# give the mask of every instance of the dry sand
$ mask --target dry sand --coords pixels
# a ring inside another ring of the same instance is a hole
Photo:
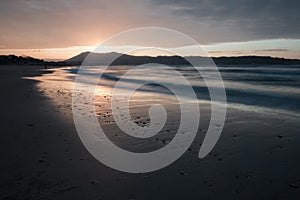
[[[37,66],[0,66],[1,98],[1,160],[0,199],[7,199],[181,199],[298,199],[300,195],[300,134],[300,119],[284,117],[271,117],[267,115],[229,109],[224,129],[220,139],[211,153],[203,159],[198,159],[198,153],[209,119],[209,105],[201,104],[201,121],[197,138],[187,152],[178,160],[169,166],[159,171],[143,174],[130,174],[117,171],[105,166],[91,156],[82,144],[76,132],[72,117],[71,106],[71,99],[72,85],[68,80],[73,78],[62,69],[55,69],[53,75]],[[170,106],[172,112],[168,121],[161,134],[148,140],[133,140],[120,132],[116,128],[108,106],[110,98],[109,92],[99,96],[96,103],[99,120],[111,140],[122,147],[134,151],[147,151],[154,148],[159,148],[169,142],[176,129],[178,118],[178,112]],[[142,96],[137,96],[136,101],[133,101],[131,109],[133,119],[141,125],[147,125],[148,118],[144,113],[147,104],[152,101]],[[42,82],[26,79],[21,77],[38,77],[43,73]]]

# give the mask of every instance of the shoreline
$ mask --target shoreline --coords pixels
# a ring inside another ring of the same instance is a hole
[[[71,111],[71,95],[64,79],[63,69],[52,69],[54,73],[40,72],[42,67],[9,66],[1,67],[1,76],[6,77],[1,79],[1,88],[5,95],[1,100],[3,114],[1,118],[2,126],[1,155],[3,159],[1,166],[1,198],[6,199],[84,199],[175,199],[190,198],[217,199],[221,198],[256,199],[276,198],[285,199],[300,196],[300,162],[299,158],[300,152],[299,144],[300,138],[298,131],[300,127],[299,119],[275,119],[259,114],[229,109],[224,129],[220,139],[211,153],[203,159],[196,157],[205,132],[199,132],[194,142],[186,153],[179,159],[168,167],[155,172],[140,174],[127,174],[108,168],[92,157],[87,151],[81,142],[75,129]],[[107,123],[107,129],[118,144],[135,149],[140,148],[142,144],[137,142],[135,146],[126,137],[114,137],[115,133],[111,127],[114,123]],[[209,117],[207,105],[202,107],[200,128],[204,131]],[[42,74],[48,74],[45,83],[21,78],[22,77],[34,77]],[[133,116],[141,118],[139,104],[135,104],[133,111]],[[159,139],[155,145],[149,143],[147,147],[159,147],[164,143]],[[41,84],[45,84],[45,88],[41,90]],[[98,102],[104,105],[103,99]],[[104,113],[103,109],[97,112]],[[48,86],[53,83],[53,88]],[[167,135],[165,139],[171,137]]]

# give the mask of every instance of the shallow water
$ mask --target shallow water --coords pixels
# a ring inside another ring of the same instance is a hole
[[[227,107],[248,111],[262,113],[283,117],[300,117],[300,66],[291,65],[287,66],[271,65],[267,65],[259,66],[255,65],[249,66],[229,66],[217,67],[220,73],[226,89]],[[125,79],[119,80],[127,71],[135,67],[129,66],[113,66],[104,71],[102,66],[89,68],[90,78],[98,78],[98,72],[102,72],[102,85],[110,88],[114,87],[116,81],[122,81],[123,89],[130,89],[143,80],[153,80],[153,77],[161,81],[168,82],[176,87],[181,87],[181,83],[167,77],[172,75],[165,72],[160,71],[159,66],[153,65],[153,74],[146,74],[137,72]],[[210,67],[203,66],[197,67],[198,71],[195,68],[187,66],[173,66],[173,68],[189,80],[200,102],[201,101],[210,101],[210,96],[203,78],[207,78],[213,80],[217,77],[215,71]],[[138,91],[171,94],[171,92],[156,84],[149,84]],[[78,67],[67,68],[65,73],[72,77],[77,73]]]

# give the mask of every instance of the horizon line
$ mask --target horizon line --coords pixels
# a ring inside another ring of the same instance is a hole
[[[225,57],[242,56],[262,56],[279,57],[289,59],[300,59],[300,39],[274,39],[268,40],[249,41],[243,42],[226,43],[222,43],[207,45],[201,45],[201,47],[204,51],[202,52],[210,57],[220,57],[227,56]],[[74,46],[59,48],[41,48],[43,49],[36,48],[24,49],[18,48],[12,49],[0,48],[0,54],[4,55],[8,55],[13,54],[19,56],[23,55],[37,58],[47,60],[66,60],[83,52],[89,51],[93,53],[95,49],[101,50],[101,53],[115,52],[126,53],[128,54],[128,50],[132,49],[132,47],[139,48],[148,48],[148,47],[138,46],[120,46],[117,45],[113,46]],[[187,56],[198,56],[193,50],[195,46],[179,46],[181,47],[165,48],[163,49],[168,50],[176,50],[176,52],[180,52],[180,55]],[[166,53],[160,53],[164,51],[158,51],[155,49],[161,47],[149,47],[149,48],[153,48],[153,52],[151,52],[151,55],[160,55],[158,54],[166,55]]]
[[[176,55],[157,55],[153,56],[149,55],[136,55],[123,53],[114,51],[110,52],[102,52],[104,53],[98,52],[86,51],[75,55],[67,59],[55,59],[57,58],[50,59],[46,59],[30,56],[26,55],[6,54],[0,54],[0,56],[14,56],[26,58],[30,58],[42,60],[46,62],[64,62],[75,57],[85,53],[91,54],[89,53],[100,54],[110,54],[115,53],[119,54],[132,56],[137,57],[144,57],[142,56],[155,58],[160,57],[183,57],[181,58],[190,57],[195,57],[210,58],[214,59],[215,58],[232,58],[251,57],[256,57],[267,58],[278,59],[295,60],[300,61],[300,58],[292,58],[280,57],[268,55],[240,55],[228,56],[224,55],[218,56],[200,56],[188,55],[184,56]]]

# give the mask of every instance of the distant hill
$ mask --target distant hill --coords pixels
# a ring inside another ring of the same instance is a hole
[[[238,64],[242,65],[242,64],[246,65],[250,64],[273,65],[298,65],[300,64],[300,60],[298,59],[291,59],[281,58],[266,56],[240,56],[238,57],[219,57],[213,58],[214,62],[218,65],[218,64],[223,65],[233,65]]]
[[[113,65],[139,65],[149,63],[157,63],[169,65],[187,65],[191,64],[187,60],[192,61],[190,60],[196,61],[202,63],[207,63],[210,59],[206,57],[194,56],[183,57],[177,56],[158,56],[154,57],[148,56],[136,56],[118,53],[114,52],[110,53],[102,53],[84,52],[71,58],[64,62],[82,63],[88,55],[88,63],[84,63],[91,65],[101,65],[106,64],[114,58],[119,57],[110,64]],[[300,64],[300,60],[296,59],[276,58],[268,56],[241,56],[237,57],[212,57],[213,61],[218,65],[245,64],[243,65],[252,64],[278,64],[285,65]]]
[[[187,60],[195,62],[201,64],[209,63],[210,58],[206,57],[188,56],[190,57],[170,56],[158,56],[154,57],[148,56],[136,56],[118,53],[114,52],[108,53],[100,53],[84,52],[64,61],[54,62],[56,61],[45,61],[43,60],[25,56],[5,55],[0,56],[0,65],[34,65],[57,66],[68,66],[81,65],[88,56],[87,62],[83,64],[90,65],[105,65],[109,63],[112,65],[140,65],[150,63],[156,63],[168,65],[191,65]],[[300,65],[300,60],[296,59],[276,58],[272,57],[256,56],[240,56],[238,57],[212,57],[213,61],[218,65],[250,65],[254,64],[261,65]]]
[[[33,65],[40,65],[44,63],[44,60],[40,59],[38,59],[26,56],[22,56],[8,55],[9,56],[4,55],[0,55],[0,65]]]
[[[95,61],[103,64],[106,61],[112,58],[118,57],[124,55],[119,53],[114,52],[108,53],[97,53],[87,52],[83,52],[69,59],[65,60],[65,62],[78,62],[82,63],[86,58],[88,56],[89,56],[89,60],[95,60]]]
[[[184,65],[189,64],[184,58],[177,56],[159,56],[155,57],[147,56],[136,56],[124,54],[116,53],[117,52],[107,53],[100,53],[84,52],[71,58],[67,60],[64,61],[67,62],[75,62],[82,63],[87,57],[88,55],[88,59],[85,62],[85,64],[92,65],[104,65],[108,64],[115,65],[140,65],[148,63],[156,63],[173,65],[178,64],[182,64]]]

